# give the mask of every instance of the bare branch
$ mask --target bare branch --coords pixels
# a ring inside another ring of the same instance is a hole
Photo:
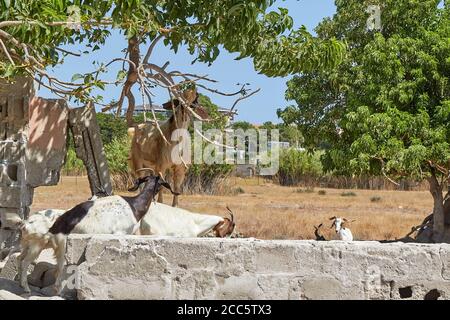
[[[2,49],[6,56],[7,56],[8,60],[10,60],[11,64],[15,66],[15,64],[5,45],[3,41],[0,38],[0,45]]]
[[[196,85],[210,92],[221,95],[226,96],[236,96],[234,95],[242,94],[242,87],[239,91],[232,93],[225,93],[220,91],[216,89],[212,89],[206,86],[201,84],[198,84]]]
[[[229,112],[229,116],[230,115],[232,114],[234,109],[239,102],[250,97],[255,94],[259,92],[260,90],[260,88],[258,88],[258,89],[254,91],[247,95],[245,95],[237,99],[234,103],[232,107]]]
[[[197,133],[206,141],[217,146],[224,147],[230,149],[236,149],[232,146],[230,146],[219,143],[217,141],[213,141],[204,136],[200,131],[197,130],[199,129],[195,129],[196,134]]]
[[[143,64],[149,63],[148,62],[153,51],[157,43],[166,35],[163,34],[161,34],[155,38],[150,45],[148,50],[143,61]]]
[[[54,49],[58,51],[59,51],[68,55],[71,55],[79,57],[81,56],[81,53],[78,53],[74,52],[64,49],[58,47]]]
[[[174,77],[182,77],[186,80],[190,81],[194,81],[203,80],[208,81],[213,83],[217,83],[218,81],[213,79],[209,79],[207,75],[202,76],[194,74],[188,73],[182,73],[178,71],[173,71],[168,74]],[[189,79],[192,78],[194,79]]]

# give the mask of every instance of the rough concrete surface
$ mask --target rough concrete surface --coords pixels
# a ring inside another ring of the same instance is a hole
[[[69,263],[67,272],[69,288],[76,287],[78,299],[425,299],[450,299],[450,245],[409,244],[399,243],[381,244],[377,242],[303,241],[267,241],[251,239],[159,238],[145,236],[71,235],[68,242],[66,259]]]

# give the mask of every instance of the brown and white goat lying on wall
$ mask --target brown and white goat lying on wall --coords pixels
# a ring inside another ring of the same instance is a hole
[[[139,231],[140,235],[170,236],[179,237],[202,237],[212,232],[215,237],[224,237],[231,236],[235,228],[234,215],[228,207],[227,208],[231,218],[223,218],[219,216],[194,213],[184,209],[173,207],[160,203],[155,203],[150,208],[146,216],[142,219]]]
[[[191,112],[179,100],[175,99],[162,105],[166,110],[172,110],[172,105],[175,110],[174,114],[166,121],[159,126],[164,136],[165,140],[161,135],[156,125],[148,123],[141,124],[133,128],[128,128],[128,134],[131,139],[131,147],[129,159],[129,166],[135,176],[139,175],[138,170],[142,168],[151,168],[157,173],[165,174],[167,170],[170,170],[173,181],[173,189],[175,193],[181,194],[181,186],[184,180],[186,171],[185,163],[175,163],[175,159],[171,158],[175,147],[181,142],[179,141],[171,141],[173,132],[178,129],[187,129],[191,121]],[[202,107],[198,105],[198,92],[194,89],[189,89],[184,92],[183,97],[190,105],[190,109],[204,119],[208,117],[207,113]],[[178,203],[178,196],[174,194],[172,205],[177,207]],[[162,192],[160,192],[158,198],[158,202],[162,202]],[[171,144],[166,144],[166,140]]]
[[[129,191],[136,191],[142,183],[146,183],[141,192],[134,197],[110,196],[84,202],[66,211],[60,210],[45,210],[33,215],[26,221],[22,225],[21,253],[18,257],[20,284],[26,291],[30,292],[27,280],[27,273],[28,267],[39,255],[45,248],[53,248],[57,261],[57,270],[55,287],[58,294],[62,288],[62,275],[64,267],[67,236],[71,233],[92,234],[134,234],[139,228],[140,222],[147,213],[152,202],[157,194],[163,186],[172,191],[169,184],[158,176],[147,176],[136,180],[134,187]]]

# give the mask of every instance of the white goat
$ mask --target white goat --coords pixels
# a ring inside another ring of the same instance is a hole
[[[150,207],[148,213],[141,221],[139,233],[143,235],[173,236],[178,237],[199,237],[203,236],[209,232],[214,230],[216,237],[222,237],[229,236],[234,230],[235,225],[233,216],[230,210],[231,219],[210,215],[193,213],[187,210],[157,202]]]
[[[57,261],[57,270],[55,286],[57,293],[61,292],[62,276],[64,265],[67,236],[71,233],[94,234],[133,234],[138,230],[140,222],[147,212],[155,196],[163,186],[172,191],[169,184],[157,176],[147,176],[136,180],[135,185],[130,191],[136,191],[142,183],[146,184],[140,193],[134,197],[110,196],[84,202],[67,211],[57,210],[47,210],[33,215],[21,225],[22,237],[21,242],[22,250],[18,258],[19,268],[20,284],[27,292],[31,292],[27,282],[27,270],[29,265],[39,256],[40,252],[46,248],[53,248]]]
[[[330,220],[334,220],[331,226],[331,228],[335,227],[335,230],[338,235],[340,240],[347,241],[353,241],[353,236],[351,231],[349,228],[345,227],[345,224],[349,222],[346,218],[335,217],[331,217]]]

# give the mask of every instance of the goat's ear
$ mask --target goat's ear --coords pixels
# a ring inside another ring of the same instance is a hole
[[[209,118],[209,114],[205,108],[201,106],[197,106],[196,108],[195,106],[194,112],[198,115],[204,120],[208,120]]]
[[[166,188],[174,195],[180,195],[180,193],[174,192],[171,187],[170,184],[164,181],[159,183],[162,184],[160,185]]]
[[[180,101],[177,99],[173,99],[175,100],[169,101],[167,102],[162,105],[162,107],[166,110],[172,110],[172,102],[175,109],[177,107],[180,105]]]
[[[337,218],[334,216],[330,218],[329,219],[329,220],[333,220]]]
[[[140,180],[138,179],[136,179],[134,183],[133,187],[129,188],[128,191],[130,192],[134,192],[134,191],[138,190],[140,184]]]

